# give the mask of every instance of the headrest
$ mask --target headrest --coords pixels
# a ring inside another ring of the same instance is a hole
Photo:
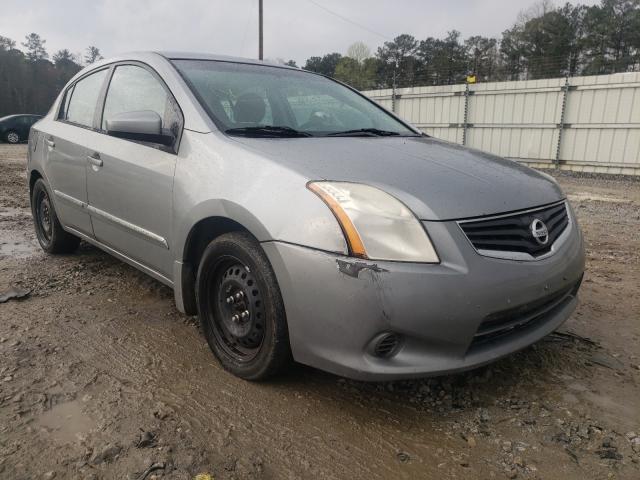
[[[236,123],[252,123],[257,124],[262,121],[266,112],[265,100],[258,94],[249,92],[241,95],[238,97],[234,106],[234,115]]]

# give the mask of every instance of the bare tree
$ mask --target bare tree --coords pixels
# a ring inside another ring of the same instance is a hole
[[[355,60],[361,65],[367,58],[371,57],[371,51],[369,47],[365,43],[358,41],[349,46],[346,56],[351,58]]]
[[[86,64],[90,64],[94,63],[99,60],[103,59],[103,57],[100,52],[99,48],[98,48],[94,46],[90,46],[86,49],[86,53],[84,59]]]

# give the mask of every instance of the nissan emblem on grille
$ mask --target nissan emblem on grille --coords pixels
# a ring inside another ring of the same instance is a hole
[[[549,240],[549,235],[547,227],[540,219],[535,218],[532,222],[530,226],[531,233],[534,239],[541,245],[545,245]]]

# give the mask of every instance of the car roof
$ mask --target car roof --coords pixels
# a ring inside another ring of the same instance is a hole
[[[208,60],[259,65],[307,72],[312,73],[305,70],[269,61],[213,54],[209,53],[187,52],[157,51],[133,51],[100,60],[86,67],[74,75],[69,81],[67,85],[74,82],[79,78],[92,71],[97,70],[105,66],[116,62],[137,61],[141,61],[152,65],[160,59],[167,61],[180,59],[197,60]]]
[[[275,66],[290,69],[299,70],[298,68],[289,66],[267,60],[261,60],[249,58],[231,56],[207,53],[189,52],[159,51],[154,53],[156,53],[170,60],[184,59],[193,60],[209,60],[230,62],[271,66]]]

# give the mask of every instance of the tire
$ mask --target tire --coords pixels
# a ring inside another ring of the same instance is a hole
[[[42,249],[47,253],[54,254],[70,253],[76,250],[80,242],[79,238],[65,231],[60,223],[56,214],[54,206],[45,183],[42,179],[38,179],[35,183],[32,192],[31,203],[32,213],[37,239]]]
[[[20,136],[17,132],[13,131],[10,131],[5,134],[5,139],[7,143],[14,144],[18,144],[21,140]]]
[[[256,239],[246,232],[232,232],[218,237],[207,246],[201,258],[196,280],[196,297],[199,317],[209,346],[224,368],[238,377],[248,380],[262,380],[274,375],[292,362],[285,311],[280,291],[272,267]]]

